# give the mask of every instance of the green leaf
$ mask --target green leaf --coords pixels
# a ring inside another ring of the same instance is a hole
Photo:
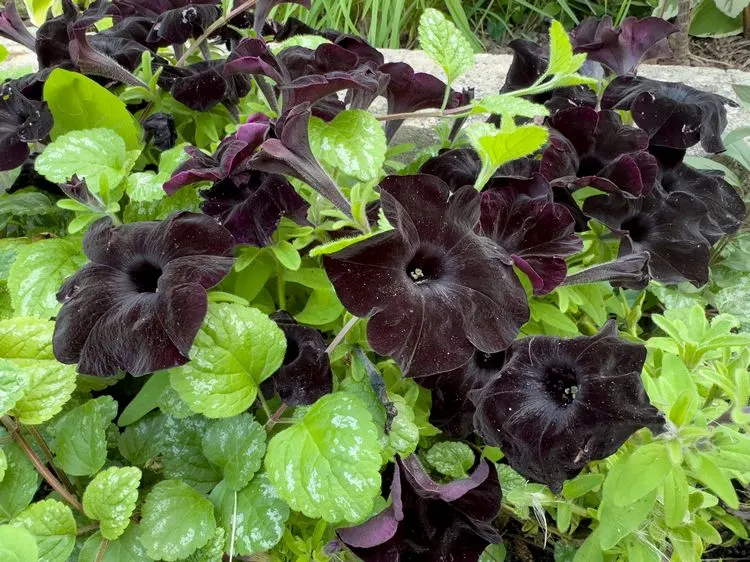
[[[60,0],[23,0],[30,20],[37,27],[41,26],[46,20],[48,12],[54,5],[59,8]]]
[[[543,146],[547,141],[549,133],[546,128],[536,125],[526,125],[510,130],[501,130],[490,134],[485,127],[469,127],[467,131],[471,145],[479,153],[482,163],[482,168],[475,185],[476,189],[481,190],[498,167],[506,163],[531,154]]]
[[[732,509],[739,509],[739,501],[731,481],[706,454],[698,454],[699,462],[699,466],[692,476],[704,484]]]
[[[103,556],[99,561],[97,557],[103,540],[105,540],[99,532],[95,533],[86,540],[79,554],[78,562],[153,562],[152,558],[148,556],[145,549],[138,538],[140,531],[139,527],[135,524],[131,524],[117,540],[109,541]]]
[[[204,454],[208,460],[222,469],[225,484],[232,490],[240,490],[247,486],[255,473],[260,469],[266,448],[266,434],[262,426],[254,420],[250,414],[244,413],[234,417],[216,421],[211,424],[202,439],[202,446]]]
[[[0,357],[9,361],[22,370],[26,378],[23,396],[17,400],[11,412],[20,423],[33,425],[42,423],[50,419],[60,411],[75,389],[76,373],[74,365],[63,365],[55,360],[52,349],[53,322],[31,318],[16,318],[0,321]]]
[[[632,537],[626,544],[627,562],[660,562],[661,558],[660,553],[654,549],[651,545],[648,545],[636,537]]]
[[[507,553],[506,548],[503,544],[496,545],[492,544],[494,545],[489,545],[481,555],[478,562],[505,562]]]
[[[20,251],[10,270],[8,278],[8,288],[14,309],[18,316],[32,316],[45,319],[55,316],[61,305],[56,298],[56,294],[65,279],[86,263],[87,259],[83,254],[80,243],[74,243],[68,240],[59,238],[53,239],[41,240],[25,247]]]
[[[281,499],[265,473],[259,473],[248,486],[239,491],[231,490],[222,483],[212,492],[211,496],[218,511],[221,522],[226,534],[226,544],[225,549],[228,553],[234,537],[234,553],[244,556],[248,556],[271,549],[280,541],[284,533],[284,525],[290,514],[289,507]]]
[[[456,479],[462,479],[467,477],[467,472],[473,465],[475,460],[475,456],[472,450],[467,444],[460,442],[439,442],[432,446],[427,452],[425,457],[428,463],[437,471],[441,474]]]
[[[585,53],[574,55],[570,39],[562,24],[558,20],[553,20],[551,24],[549,32],[550,40],[550,59],[548,67],[546,71],[549,74],[571,74],[577,72],[581,67],[586,59]]]
[[[475,100],[472,104],[474,107],[471,113],[489,113],[501,115],[504,120],[516,117],[522,117],[533,118],[539,116],[549,116],[549,111],[545,106],[531,102],[523,98],[514,96],[507,94],[495,94],[486,96],[480,100]]]
[[[105,430],[116,414],[116,404],[110,396],[103,396],[98,398],[90,400],[68,412],[57,423],[56,450],[55,463],[68,474],[78,476],[86,476],[95,474],[103,467],[107,456],[107,442]]]
[[[383,174],[382,170],[387,150],[387,142],[383,128],[370,112],[362,110],[347,110],[340,113],[330,122],[326,122],[316,117],[310,119],[309,126],[310,144],[316,158],[336,170],[361,181],[371,181],[377,179]]]
[[[156,484],[147,496],[142,508],[141,531],[140,539],[149,556],[158,560],[174,561],[188,556],[206,544],[214,535],[216,524],[211,502],[201,494],[183,482],[175,480],[165,480]]]
[[[345,310],[333,288],[329,288],[313,291],[305,304],[304,308],[294,316],[298,322],[315,326],[320,326],[328,324],[336,320]]]
[[[277,259],[285,268],[293,271],[299,269],[301,262],[301,258],[296,248],[289,242],[284,239],[273,244],[269,248]]]
[[[418,30],[419,42],[421,48],[434,60],[439,64],[445,73],[449,84],[472,67],[474,63],[473,51],[471,44],[449,19],[439,11],[429,7],[423,13],[420,19]]]
[[[656,488],[662,482],[672,469],[672,464],[664,444],[659,441],[640,447],[626,460],[619,479],[617,481],[613,497],[614,504],[621,507],[629,505],[643,497]],[[632,477],[638,475],[637,479]]]
[[[371,514],[374,498],[380,494],[380,449],[377,429],[365,404],[359,399],[344,393],[335,393],[323,397],[313,405],[299,422],[274,436],[269,443],[265,461],[266,470],[279,495],[293,509],[313,518],[322,518],[329,522],[359,522]]]
[[[0,359],[0,415],[4,415],[7,411],[11,410],[19,399],[23,396],[27,380],[22,370],[15,364],[10,361],[4,359]]]
[[[180,480],[198,490],[207,493],[221,480],[221,471],[206,458],[202,449],[202,438],[211,423],[209,419],[202,416],[192,416],[181,420],[168,415],[160,415],[161,427],[158,433],[160,458],[162,464],[165,477]]]
[[[123,218],[124,222],[135,222],[143,220],[162,220],[166,218],[175,211],[186,210],[196,212],[200,211],[199,207],[201,200],[197,190],[193,189],[182,189],[172,196],[166,196],[162,199],[158,201],[146,202],[132,201],[128,203],[123,213]]]
[[[7,444],[3,448],[7,461],[7,467],[4,477],[0,482],[0,522],[9,521],[28,506],[37,490],[39,482],[38,473],[31,462],[17,444]]]
[[[67,505],[55,500],[42,500],[31,505],[13,519],[10,525],[26,529],[35,539],[39,550],[38,562],[65,562],[75,547],[77,526],[71,510]]]
[[[389,394],[389,398],[396,408],[396,416],[392,419],[391,427],[387,439],[388,448],[393,452],[403,457],[408,456],[416,450],[420,436],[418,427],[415,422],[415,415],[413,409],[406,402],[402,396],[393,394]]]
[[[183,560],[186,562],[222,562],[224,553],[225,540],[226,534],[223,528],[217,526],[213,536],[208,543]]]
[[[6,60],[9,54],[8,50],[4,45],[0,44],[0,62],[2,62]]]
[[[34,536],[25,530],[12,527],[8,525],[2,525],[0,528],[0,560],[7,562],[34,562],[38,560],[38,548]]]
[[[166,195],[163,186],[164,182],[161,177],[152,171],[134,173],[128,176],[126,186],[126,192],[130,199],[134,201],[144,201],[148,202],[162,200]]]
[[[700,37],[723,37],[733,35],[742,31],[743,23],[741,14],[735,17],[730,17],[717,8],[714,0],[702,0],[698,4],[692,11],[692,16],[689,31],[690,35]]]
[[[572,562],[604,562],[604,558],[600,544],[600,528],[596,528],[587,538],[577,551],[575,556]]]
[[[595,473],[577,475],[574,479],[565,481],[563,485],[563,496],[567,499],[574,499],[582,496],[589,492],[594,490],[601,485],[605,477],[603,474]]]
[[[160,396],[165,388],[169,386],[169,374],[165,370],[151,375],[136,396],[130,402],[123,411],[118,420],[118,425],[124,427],[136,422],[158,406]]]
[[[196,338],[191,351],[191,361],[182,367],[170,370],[170,382],[180,396],[194,411],[214,418],[234,416],[244,411],[252,405],[256,398],[259,385],[280,367],[285,353],[286,341],[284,334],[273,321],[257,309],[235,304],[211,302],[203,325]]]
[[[71,131],[100,128],[111,129],[124,140],[127,150],[140,150],[142,146],[142,131],[136,120],[126,107],[115,95],[89,78],[79,73],[56,68],[51,72],[44,85],[43,99],[47,102],[54,119],[54,126],[50,135],[53,140]]]
[[[747,0],[714,0],[717,8],[728,17],[735,18],[741,14],[744,8],[748,6]]]
[[[6,471],[8,467],[8,462],[7,457],[3,449],[0,448],[0,483],[4,479]]]
[[[672,471],[668,474],[663,483],[663,490],[664,518],[668,527],[679,527],[685,524],[685,520],[688,515],[688,504],[689,494],[687,478],[682,467],[674,467]]]
[[[159,453],[162,424],[161,416],[157,415],[149,415],[128,426],[118,439],[118,448],[123,457],[133,464],[139,466],[145,466],[147,462]]]
[[[734,91],[737,96],[745,105],[750,106],[750,85],[733,84],[732,87]]]
[[[141,472],[138,468],[130,467],[111,467],[96,475],[94,479],[87,486],[83,496],[83,505],[84,511],[89,518],[99,521],[99,529],[103,537],[109,540],[116,540],[121,536],[130,523],[130,517],[134,511],[138,497],[138,489],[141,478]]]
[[[0,281],[7,280],[11,268],[21,250],[32,242],[27,238],[7,238],[3,239],[0,239]]]

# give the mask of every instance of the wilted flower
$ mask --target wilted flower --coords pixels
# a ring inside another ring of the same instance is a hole
[[[254,12],[254,29],[258,36],[262,36],[263,28],[269,14],[273,8],[281,4],[287,3],[296,4],[310,10],[312,0],[257,0]]]
[[[512,268],[512,257],[489,239],[474,233],[480,219],[480,196],[472,186],[465,186],[451,194],[446,184],[433,175],[388,176],[380,184],[382,209],[394,228],[324,258],[324,266],[342,303],[352,313],[361,317],[370,316],[367,330],[369,343],[377,353],[393,357],[406,375],[420,377],[456,369],[468,361],[476,348],[485,353],[494,353],[505,349],[513,340],[529,314],[526,296]]]
[[[677,149],[686,149],[700,142],[705,152],[718,153],[726,150],[720,136],[728,124],[725,105],[736,106],[734,101],[719,95],[698,90],[679,82],[664,82],[641,78],[620,77],[610,83],[604,93],[601,103],[604,109],[630,110],[636,125],[648,133],[652,145],[667,147]]]
[[[22,165],[30,154],[29,143],[45,139],[53,127],[53,118],[45,103],[28,100],[13,83],[0,84],[0,170],[10,170]]]
[[[189,360],[189,352],[207,311],[207,290],[219,283],[232,267],[234,241],[228,231],[210,217],[179,211],[162,222],[138,222],[115,227],[109,218],[100,219],[90,227],[83,241],[84,251],[91,261],[65,281],[57,296],[63,304],[56,321],[53,343],[54,356],[62,363],[78,363],[79,373],[100,376],[112,376],[123,370],[137,376],[184,364]]]
[[[644,289],[648,284],[650,278],[648,265],[650,257],[649,252],[640,252],[622,256],[612,261],[596,265],[568,275],[562,285],[571,285],[608,281],[614,286],[637,290]]]
[[[586,215],[597,219],[621,237],[619,255],[624,256],[633,253],[648,252],[650,256],[649,267],[651,278],[667,283],[678,283],[686,280],[698,287],[704,285],[708,280],[711,244],[701,230],[706,220],[707,208],[695,197],[679,190],[668,194],[658,184],[649,194],[638,198],[632,198],[616,193],[592,196],[585,201],[583,210]]]
[[[246,76],[239,74],[228,75],[224,73],[224,60],[210,60],[196,63],[183,67],[161,65],[162,71],[158,79],[159,86],[170,91],[173,97],[191,109],[199,111],[207,111],[221,102],[231,109],[235,107],[238,101],[249,93],[251,88],[250,79]]]
[[[495,466],[482,459],[469,478],[442,484],[435,482],[425,471],[416,455],[403,459],[397,459],[393,472],[390,494],[391,504],[382,512],[361,525],[338,530],[339,537],[363,562],[395,562],[409,560],[429,562],[442,562],[448,560],[460,560],[464,562],[475,562],[488,545],[501,542],[500,535],[492,524],[499,512],[502,494]]]
[[[647,354],[644,346],[626,342],[618,337],[615,322],[610,320],[596,336],[565,339],[543,336],[533,336],[515,342],[508,351],[508,361],[495,379],[473,397],[477,407],[475,426],[487,443],[501,447],[512,468],[527,478],[547,485],[554,491],[559,492],[565,480],[573,477],[591,460],[603,459],[612,454],[636,431],[645,426],[659,432],[665,420],[649,402],[639,375]]]
[[[110,10],[110,14],[114,17],[115,21],[119,21],[124,18],[130,16],[137,16],[156,17],[170,10],[184,8],[194,5],[219,5],[221,0],[112,0]]]
[[[544,150],[541,165],[541,173],[555,186],[575,188],[589,186],[608,192],[624,192],[636,196],[650,191],[656,182],[658,170],[656,159],[645,151],[648,147],[648,136],[644,131],[624,125],[616,112],[607,110],[599,112],[586,106],[559,111],[550,118],[551,133],[548,147]]]
[[[155,147],[162,151],[168,150],[175,146],[177,139],[177,134],[174,119],[171,115],[164,113],[159,112],[151,114],[143,123],[146,142],[152,142]]]
[[[285,356],[280,369],[262,384],[262,392],[267,395],[278,394],[284,404],[295,406],[312,404],[324,395],[333,392],[333,378],[324,338],[318,330],[298,324],[286,311],[276,312],[272,317],[285,334],[287,343]]]
[[[571,32],[571,41],[576,52],[586,52],[587,59],[603,64],[619,76],[634,75],[640,63],[644,60],[656,58],[666,58],[672,55],[665,38],[679,30],[677,26],[659,17],[649,17],[640,19],[631,16],[624,19],[618,28],[613,26],[612,18],[608,15],[599,20],[593,17],[587,18]]]

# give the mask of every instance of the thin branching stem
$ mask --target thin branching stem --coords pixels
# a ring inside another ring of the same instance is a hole
[[[38,430],[33,426],[24,426],[25,428],[33,437],[46,457],[47,461],[52,467],[55,473],[62,483],[72,493],[74,493],[74,487],[64,472],[56,469],[52,463],[53,461],[53,454],[44,438]]]

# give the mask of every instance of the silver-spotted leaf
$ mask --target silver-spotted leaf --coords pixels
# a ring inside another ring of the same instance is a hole
[[[138,497],[138,488],[141,477],[141,471],[134,467],[111,467],[96,475],[94,479],[87,486],[83,496],[83,505],[86,515],[90,518],[99,521],[101,535],[108,540],[115,540],[121,536],[130,522],[130,518],[135,508]]]
[[[215,421],[208,428],[202,439],[203,452],[207,459],[222,469],[224,481],[231,490],[241,490],[249,483],[255,473],[260,469],[266,448],[266,434],[262,426],[254,420],[250,414],[244,413],[234,417]]]
[[[35,537],[38,548],[38,562],[65,562],[75,546],[77,526],[71,510],[67,505],[55,500],[42,500],[31,505],[13,519],[11,526],[23,528]]]

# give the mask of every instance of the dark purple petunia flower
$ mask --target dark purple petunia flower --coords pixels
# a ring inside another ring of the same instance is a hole
[[[19,14],[15,5],[15,0],[6,0],[4,9],[0,10],[0,36],[16,42],[24,46],[33,51],[35,50],[35,37],[29,32]]]
[[[145,83],[133,75],[128,69],[134,69],[140,64],[142,53],[147,49],[136,42],[117,38],[100,38],[99,42],[105,49],[101,51],[94,48],[89,39],[84,28],[72,30],[72,36],[68,46],[71,59],[81,73],[105,78],[136,86],[147,87]]]
[[[186,8],[192,5],[219,5],[222,0],[112,0],[111,6],[109,12],[117,22],[127,17],[132,16],[151,17],[155,18],[168,11],[175,9]]]
[[[185,7],[169,10],[160,14],[154,23],[147,38],[147,42],[152,43],[182,44],[190,39],[199,37],[221,14],[218,6],[207,4],[190,5]]]
[[[572,285],[608,281],[614,286],[637,290],[644,289],[648,284],[650,278],[648,265],[650,257],[649,252],[640,252],[622,256],[612,261],[596,265],[567,276],[562,285]]]
[[[80,179],[75,173],[70,181],[59,186],[63,193],[70,198],[94,210],[105,212],[106,208],[103,204],[89,189],[86,183],[85,179]]]
[[[417,111],[421,109],[432,108],[441,108],[447,85],[433,75],[416,71],[409,65],[401,61],[380,66],[379,71],[391,76],[387,87],[386,94],[388,105],[388,114],[394,114]],[[385,131],[388,140],[392,139],[404,120],[391,120],[386,123]],[[459,106],[462,97],[458,92],[452,91],[446,108],[451,109]]]
[[[299,5],[307,9],[310,9],[312,0],[257,0],[254,11],[254,30],[260,38],[263,34],[263,29],[269,14],[274,7],[286,3]]]
[[[600,20],[592,17],[587,18],[571,32],[571,40],[575,52],[583,52],[587,54],[587,59],[601,63],[619,76],[635,75],[638,67],[643,60],[658,58],[667,58],[672,55],[665,38],[679,30],[677,26],[659,17],[650,17],[639,19],[631,16],[624,19],[618,28],[613,26],[612,18],[608,15]]]
[[[660,431],[665,419],[649,402],[639,375],[646,357],[646,347],[619,339],[614,321],[609,321],[596,336],[567,339],[543,336],[533,336],[515,342],[508,351],[508,361],[496,378],[473,397],[477,407],[474,426],[487,443],[501,447],[512,467],[524,477],[548,485],[554,492],[559,492],[564,481],[576,475],[591,460],[603,459],[612,454],[637,430],[647,426],[653,431]]]
[[[494,378],[505,363],[505,352],[490,354],[476,351],[471,359],[464,365],[452,371],[432,376],[416,379],[420,385],[431,390],[432,404],[430,411],[430,423],[452,437],[458,439],[466,439],[474,430],[473,419],[476,408],[470,398],[471,393],[482,388]]]
[[[469,478],[442,484],[435,482],[425,471],[416,455],[403,459],[397,459],[393,472],[390,494],[391,504],[384,511],[359,526],[337,530],[339,537],[363,562],[389,562],[410,561],[439,562],[450,560],[476,562],[489,544],[499,543],[501,538],[493,523],[499,512],[502,494],[495,466],[485,460],[481,461]]]
[[[175,146],[177,139],[177,133],[174,118],[170,115],[162,112],[158,112],[150,115],[143,123],[146,142],[151,142],[157,148],[162,151],[168,150]]]
[[[210,60],[196,63],[183,67],[161,65],[162,71],[158,79],[159,86],[169,91],[175,99],[190,108],[199,111],[208,111],[220,102],[231,108],[235,107],[238,101],[250,92],[251,86],[249,78],[240,74],[225,75],[224,70],[224,61],[218,60]]]
[[[625,192],[635,197],[649,192],[656,182],[658,171],[656,159],[645,151],[648,147],[648,136],[644,131],[624,125],[616,112],[608,110],[598,112],[591,108],[581,107],[559,111],[548,120],[552,129],[548,147],[544,150],[541,165],[541,173],[556,187],[572,188],[590,186],[608,192]]]
[[[512,268],[512,257],[489,239],[475,234],[480,216],[480,195],[469,185],[450,193],[446,184],[433,175],[388,176],[380,184],[382,209],[394,228],[324,258],[324,266],[342,303],[351,313],[361,317],[370,316],[367,331],[369,343],[377,353],[393,357],[407,376],[420,377],[453,370],[466,363],[477,349],[486,353],[494,353],[505,349],[517,335],[521,325],[528,320],[529,312],[526,295]]]
[[[426,161],[420,168],[420,173],[436,176],[445,182],[453,192],[466,185],[473,186],[481,170],[481,160],[477,152],[471,148],[460,148],[441,151],[437,156]]]
[[[189,360],[190,349],[207,311],[207,289],[217,285],[232,268],[234,242],[230,233],[210,217],[186,212],[178,212],[161,222],[138,222],[115,227],[109,218],[100,219],[90,227],[84,239],[84,250],[90,262],[65,281],[57,296],[63,305],[56,319],[53,346],[55,356],[61,363],[78,364],[79,373],[100,376],[112,376],[123,370],[137,376],[184,364]]]
[[[45,103],[28,100],[13,83],[0,84],[0,171],[13,169],[22,165],[30,154],[29,143],[45,139],[53,127],[53,118]]]
[[[569,210],[565,206],[553,202],[552,191],[547,180],[539,174],[535,174],[528,180],[516,180],[504,186],[486,190],[482,195],[480,231],[511,254],[515,265],[528,276],[537,295],[547,294],[562,283],[567,273],[566,257],[572,255],[581,250],[583,241],[574,233],[575,221]]]
[[[667,192],[657,185],[650,194],[637,198],[630,198],[620,194],[596,195],[585,200],[583,211],[586,215],[597,219],[621,237],[619,255],[624,256],[633,253],[646,252],[650,253],[649,270],[652,278],[665,283],[677,283],[688,280],[698,288],[708,281],[711,244],[701,230],[706,220],[707,209],[696,197],[681,191]]]
[[[630,110],[636,125],[648,133],[652,145],[677,149],[686,149],[700,142],[704,150],[709,153],[719,153],[725,150],[721,135],[727,125],[726,105],[737,106],[734,101],[714,93],[704,92],[678,82],[664,82],[642,78],[619,77],[610,83],[604,93],[601,103],[604,109]]]
[[[262,391],[267,397],[277,393],[284,404],[295,406],[312,404],[324,395],[333,392],[333,377],[326,349],[327,345],[321,333],[316,329],[300,325],[285,311],[281,311],[271,316],[286,335],[287,346],[284,359],[280,369],[262,384]]]

